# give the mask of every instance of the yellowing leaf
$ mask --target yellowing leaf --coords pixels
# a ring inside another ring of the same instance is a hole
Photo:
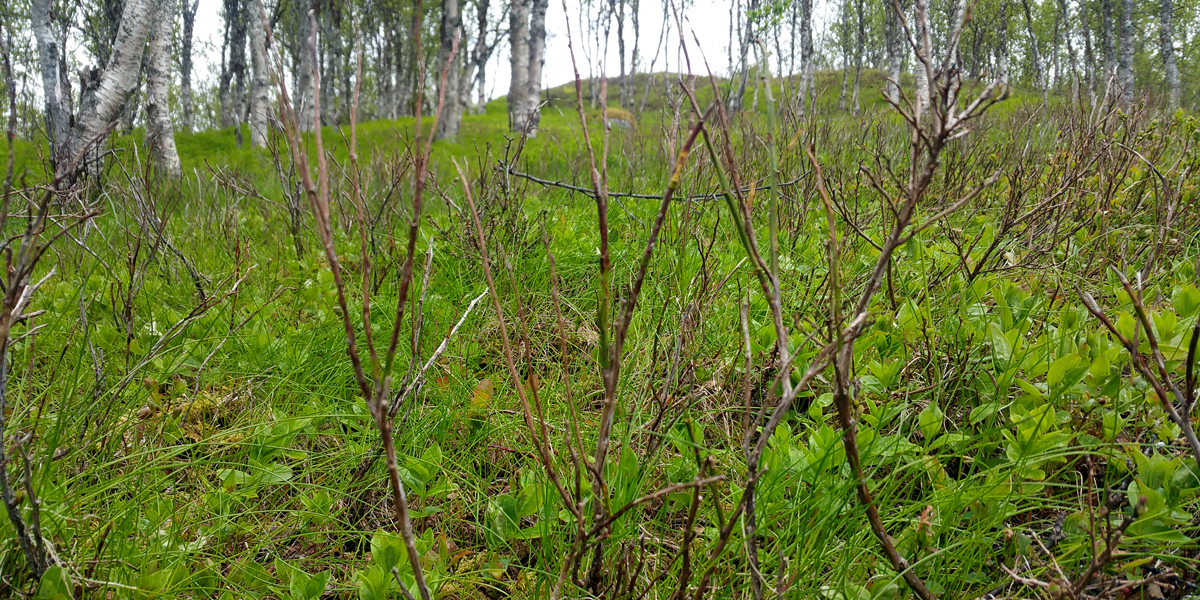
[[[487,409],[494,394],[494,386],[491,378],[484,378],[477,384],[472,393],[470,404],[472,410],[482,411]]]

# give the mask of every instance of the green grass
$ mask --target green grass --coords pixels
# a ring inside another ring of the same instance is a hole
[[[44,526],[70,582],[116,598],[368,597],[363,582],[398,564],[383,462],[355,482],[351,476],[379,439],[351,374],[333,282],[305,205],[302,256],[295,253],[280,185],[268,152],[236,148],[232,130],[176,136],[186,177],[179,183],[144,183],[115,171],[90,201],[103,210],[93,226],[56,242],[43,267],[57,272],[33,300],[40,332],[13,345],[8,432],[32,432],[34,479]],[[1105,268],[1140,269],[1161,224],[1158,181],[1133,155],[1094,149],[1114,137],[1170,171],[1179,200],[1145,292],[1176,375],[1200,306],[1195,170],[1194,119],[1114,121],[1101,131],[1080,131],[1065,110],[1044,113],[1022,97],[990,115],[947,155],[917,220],[927,219],[998,168],[1002,179],[948,221],[926,230],[900,249],[855,354],[859,440],[876,505],[900,550],[942,598],[977,597],[1009,579],[999,568],[1028,558],[1034,578],[1055,576],[1035,537],[1048,544],[1064,572],[1077,575],[1090,558],[1088,519],[1103,490],[1131,484],[1152,501],[1103,577],[1142,578],[1169,567],[1189,580],[1196,567],[1196,481],[1187,449],[1125,354],[1081,305],[1071,286],[1089,289],[1126,325],[1132,304]],[[704,197],[718,187],[710,157],[695,149],[666,222],[625,350],[607,498],[613,507],[696,475],[696,454],[711,455],[723,480],[699,512],[692,568],[699,569],[713,547],[716,524],[737,502],[744,480],[742,303],[748,303],[753,413],[770,395],[777,364],[769,312],[720,201]],[[425,297],[419,357],[428,357],[484,285],[475,235],[450,158],[463,163],[481,210],[507,325],[523,376],[535,375],[561,472],[570,473],[572,397],[588,454],[594,446],[602,387],[597,357],[598,235],[594,200],[509,177],[495,167],[508,148],[504,103],[464,120],[458,141],[433,144],[434,181],[418,248],[434,247],[430,278],[417,277],[413,298]],[[478,306],[396,422],[397,444],[426,572],[440,597],[547,597],[573,541],[573,527],[538,461],[504,362],[497,316],[487,299]],[[760,563],[769,586],[791,581],[788,597],[890,599],[909,594],[885,560],[857,502],[833,410],[828,370],[772,438],[758,497]],[[829,300],[826,220],[808,161],[791,136],[800,127],[816,147],[839,217],[844,290],[853,295],[873,266],[887,217],[861,166],[895,192],[883,164],[904,176],[908,136],[878,99],[879,75],[866,74],[862,116],[826,112],[811,125],[789,122],[779,136],[782,179],[797,182],[782,193],[781,280],[792,347],[805,364],[824,341]],[[408,157],[412,120],[361,125],[365,198],[378,223],[372,233],[374,336],[385,340],[392,327],[413,191]],[[646,553],[647,572],[638,583],[665,597],[674,592],[680,563],[667,566],[681,540],[691,495],[675,493],[648,503],[616,522],[604,548],[612,565],[624,549]],[[634,131],[612,133],[610,188],[656,195],[665,187],[673,159],[664,152],[666,113],[647,111]],[[557,102],[543,111],[541,133],[524,147],[519,169],[587,187],[587,165],[575,114]],[[609,216],[615,298],[626,298],[658,202],[616,198]],[[335,239],[350,285],[351,313],[361,306],[359,239],[345,178],[333,182]],[[764,119],[737,117],[732,135],[742,182],[767,177]],[[740,529],[716,564],[711,597],[745,598],[747,569]],[[0,520],[0,591],[34,590],[8,520]],[[266,199],[240,192],[208,175],[206,164],[230,168]],[[216,305],[166,337],[200,302],[189,264]],[[565,328],[557,326],[543,225],[555,261]],[[308,574],[329,573],[328,586],[311,594],[277,559]],[[401,332],[397,379],[410,369],[410,301]],[[767,189],[753,199],[758,238],[767,239]],[[346,165],[346,151],[335,129],[322,132],[336,163]],[[836,102],[838,74],[820,75],[821,103]],[[17,168],[36,172],[36,146],[21,143]],[[144,214],[147,206],[164,221],[168,249]],[[113,144],[130,149],[137,134]],[[567,583],[566,598],[584,594]]]

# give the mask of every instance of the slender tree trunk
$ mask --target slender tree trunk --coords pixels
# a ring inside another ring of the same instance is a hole
[[[1168,108],[1174,110],[1180,107],[1181,101],[1181,89],[1180,76],[1175,53],[1174,42],[1174,29],[1173,25],[1174,7],[1172,0],[1160,0],[1160,54],[1162,58],[1168,103]]]
[[[627,109],[626,102],[629,81],[626,60],[625,27],[625,14],[626,4],[625,0],[609,0],[616,23],[618,49],[619,77],[618,81],[619,105]]]
[[[510,86],[508,96],[509,130],[513,132],[525,133],[529,115],[525,110],[526,105],[525,98],[528,86],[529,62],[529,15],[531,11],[531,0],[513,0],[510,9],[510,20],[509,33],[511,54],[510,59]]]
[[[929,106],[931,96],[929,87],[931,83],[925,66],[918,58],[914,65],[914,76],[916,91],[918,114],[924,114]],[[919,45],[923,45],[925,40],[929,38],[928,14],[918,5],[914,11],[914,38]],[[932,60],[932,56],[926,58]]]
[[[628,110],[635,111],[636,83],[636,73],[638,68],[639,58],[640,28],[639,9],[639,0],[630,0],[631,18],[631,22],[633,30],[633,40],[631,52],[630,66],[628,75],[627,94],[626,104],[623,106]]]
[[[59,155],[73,158],[101,136],[118,116],[135,88],[140,77],[143,56],[154,10],[154,3],[150,0],[127,0],[119,29],[114,43],[110,59],[96,85],[87,107],[82,107],[65,145],[65,154]],[[70,175],[69,160],[59,162],[56,169],[57,175]],[[50,0],[33,0],[35,5]]]
[[[1029,0],[1022,0],[1022,4],[1030,42],[1031,52],[1031,61],[1034,71],[1034,82],[1035,88],[1039,89],[1042,93],[1044,104],[1048,99],[1048,86],[1043,74],[1043,67],[1039,49],[1038,39],[1034,28]]]
[[[745,16],[744,28],[740,32],[738,66],[740,73],[738,85],[731,93],[728,99],[727,107],[730,112],[736,112],[741,110],[743,106],[743,98],[748,84],[751,67],[749,60],[749,50],[755,34],[755,21],[753,17],[758,8],[758,0],[750,0]]]
[[[999,80],[1005,84],[1009,82],[1009,60],[1010,52],[1008,46],[1009,17],[1008,12],[1009,4],[1009,0],[1001,0],[1001,5],[999,33],[998,53],[998,63],[997,67]]]
[[[1121,94],[1120,99],[1122,107],[1127,109],[1132,105],[1134,97],[1134,81],[1133,62],[1134,53],[1133,38],[1133,0],[1121,0],[1122,12],[1120,22],[1120,47],[1118,76]]]
[[[842,71],[843,76],[840,90],[838,107],[839,111],[845,111],[848,93],[850,65],[849,16],[849,0],[843,0],[840,9],[841,9],[839,33],[839,38],[842,54]]]
[[[444,105],[442,114],[438,122],[437,139],[456,139],[462,117],[463,111],[459,89],[461,83],[462,69],[458,67],[460,57],[456,55],[453,62],[449,67],[445,79],[445,87],[440,93],[444,98]],[[437,58],[438,71],[447,65],[461,30],[461,6],[458,0],[442,0],[442,12],[440,26],[440,46]]]
[[[857,32],[855,47],[855,67],[853,93],[853,106],[855,115],[860,111],[859,96],[861,75],[865,42],[865,20],[863,0],[855,0],[856,8],[856,14]]]
[[[1112,0],[1102,0],[1102,26],[1101,30],[1103,59],[1103,76],[1106,88],[1105,93],[1106,98],[1112,99],[1116,83],[1116,56],[1113,24],[1114,20]]]
[[[1087,2],[1080,2],[1081,29],[1083,33],[1084,41],[1084,76],[1086,81],[1085,85],[1088,93],[1089,102],[1093,107],[1096,101],[1097,89],[1095,71],[1095,61],[1092,40],[1090,17]]]
[[[545,61],[546,37],[546,16],[549,0],[532,0],[530,20],[528,48],[529,52],[528,65],[528,73],[525,79],[526,89],[524,99],[524,111],[529,117],[528,135],[536,136],[540,122],[540,112],[539,105],[541,101],[543,70]]]
[[[180,163],[174,139],[174,134],[168,102],[171,77],[171,53],[174,15],[177,7],[176,0],[160,0],[154,12],[147,52],[146,75],[146,145],[152,157],[155,169],[160,176],[179,177],[181,173]]]
[[[296,109],[297,128],[301,131],[312,131],[315,105],[313,73],[314,65],[312,48],[316,41],[312,35],[308,17],[308,2],[293,0],[296,35],[296,71],[293,75],[294,89],[294,100]]]
[[[247,4],[249,0],[235,0],[236,11],[234,19],[230,51],[230,68],[234,77],[233,97],[230,102],[237,145],[240,149],[244,144],[241,126],[246,119],[247,92],[246,81],[246,57],[247,21]]]
[[[812,28],[812,0],[800,0],[801,20],[801,74],[800,97],[798,106],[801,116],[806,115],[806,110],[810,109],[815,113],[815,106],[812,106],[812,101],[815,97]]]
[[[270,69],[266,46],[265,23],[262,12],[258,8],[257,2],[253,2],[249,8],[249,32],[251,64],[250,109],[249,119],[251,146],[255,148],[266,148],[268,141],[269,114],[271,110],[270,99]]]
[[[902,57],[902,34],[900,20],[895,8],[892,3],[887,3],[885,7],[885,39],[889,80],[886,87],[886,93],[891,102],[898,105],[900,100],[899,85],[901,77]]]
[[[71,160],[64,156],[65,145],[70,135],[72,115],[67,106],[71,94],[69,81],[64,77],[60,65],[63,61],[63,51],[54,36],[51,19],[51,0],[32,0],[31,5],[32,28],[37,42],[45,106],[46,131],[48,136],[50,164],[55,170],[61,160]]]
[[[1065,23],[1065,42],[1067,50],[1068,61],[1070,69],[1069,88],[1071,96],[1078,102],[1082,103],[1082,95],[1080,87],[1080,82],[1078,70],[1078,63],[1074,48],[1072,39],[1073,35],[1069,7],[1066,0],[1058,0],[1058,6],[1062,21]]]
[[[220,73],[218,80],[219,123],[221,128],[227,128],[232,126],[234,120],[232,111],[230,87],[233,79],[233,73],[230,67],[230,55],[232,50],[233,32],[238,11],[238,0],[223,0],[223,6],[225,19],[222,43]]]
[[[193,61],[192,55],[193,49],[193,37],[195,17],[198,10],[199,0],[183,0],[182,7],[182,37],[180,45],[181,61],[180,82],[180,99],[183,116],[183,126],[185,131],[191,133],[194,128],[194,116],[192,83],[191,79],[192,75]]]

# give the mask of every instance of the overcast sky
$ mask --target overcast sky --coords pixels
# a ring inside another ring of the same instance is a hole
[[[704,69],[691,32],[700,40],[700,48],[715,73],[722,74],[728,70],[729,0],[694,0],[683,16],[693,70],[703,75]],[[547,87],[560,85],[573,79],[571,59],[567,44],[567,23],[562,0],[550,0],[547,16],[547,48],[543,82]],[[214,77],[218,65],[223,22],[218,2],[214,0],[203,0],[195,25],[195,38],[199,55],[196,60],[200,77]],[[642,0],[639,13],[641,27],[639,71],[649,71],[663,24],[662,4],[653,0]],[[489,63],[488,92],[491,98],[506,94],[510,77],[508,66],[509,51],[506,45],[497,50]],[[565,0],[571,16],[571,32],[581,76],[588,77],[588,62],[584,56],[579,21],[579,0]],[[674,71],[684,70],[677,55],[678,37],[672,17],[667,30],[669,56],[659,56],[653,71],[669,70]],[[614,26],[609,45],[606,73],[612,76],[618,73],[618,53]],[[632,43],[631,26],[626,26],[627,53],[631,53]],[[594,63],[600,63],[599,57],[593,57]]]

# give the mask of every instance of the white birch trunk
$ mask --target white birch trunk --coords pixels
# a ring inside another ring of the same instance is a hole
[[[31,5],[32,28],[36,39],[45,103],[46,130],[49,137],[49,153],[52,169],[62,159],[63,151],[70,134],[70,112],[67,107],[70,93],[69,83],[63,79],[60,65],[62,58],[62,50],[59,46],[52,29],[50,7],[51,0],[32,0]]]
[[[266,148],[268,141],[269,114],[271,110],[270,99],[270,67],[267,52],[264,16],[256,1],[248,7],[249,19],[249,34],[251,58],[250,114],[249,118],[251,146],[255,148]],[[264,8],[268,7],[264,2]]]
[[[463,113],[463,105],[459,89],[461,85],[462,70],[459,66],[461,58],[457,53],[446,74],[444,89],[440,90],[440,94],[444,99],[443,111],[438,122],[437,139],[453,139],[457,136]],[[442,0],[442,12],[440,26],[440,46],[437,58],[437,69],[440,77],[440,72],[450,60],[456,37],[461,32],[461,6],[458,0]]]
[[[1181,89],[1180,76],[1174,48],[1174,29],[1173,25],[1174,9],[1172,0],[1160,0],[1160,53],[1163,64],[1168,103],[1168,108],[1172,110],[1179,108],[1181,101]]]
[[[1128,108],[1132,105],[1134,96],[1134,83],[1133,60],[1134,56],[1133,35],[1133,0],[1122,0],[1121,5],[1122,10],[1119,33],[1120,39],[1118,75],[1120,90],[1121,107]]]
[[[174,14],[177,0],[159,0],[153,13],[146,65],[147,88],[146,97],[146,124],[145,143],[151,156],[155,169],[159,176],[180,177],[181,170],[168,103],[171,78],[171,55]]]
[[[931,96],[929,87],[931,83],[928,71],[920,56],[915,56],[914,77],[917,101],[917,116],[924,114],[929,106]],[[925,54],[930,54],[930,44],[926,43],[929,38],[928,15],[924,4],[918,1],[914,13],[914,38],[922,47]],[[932,60],[928,55],[925,59]]]
[[[510,59],[510,86],[508,96],[509,130],[513,132],[524,133],[529,115],[526,109],[525,97],[527,93],[529,68],[529,24],[530,0],[513,0],[510,10],[510,25],[509,34],[511,54]]]
[[[104,70],[94,96],[94,104],[78,116],[66,146],[66,155],[69,161],[99,137],[119,115],[137,85],[140,75],[145,46],[154,12],[154,2],[150,0],[127,0],[122,19],[109,61]],[[61,174],[68,165],[60,164],[56,170]]]
[[[900,100],[899,87],[902,64],[902,52],[901,25],[896,8],[889,2],[886,7],[886,26],[885,39],[890,81],[887,83],[886,90],[887,96],[892,102],[898,105]]]
[[[538,107],[541,101],[543,70],[545,60],[546,16],[549,0],[533,0],[531,8],[528,49],[529,53],[528,64],[528,72],[525,80],[526,88],[524,100],[524,109],[526,114],[530,116],[528,135],[532,136],[536,135],[540,122],[540,111]]]

